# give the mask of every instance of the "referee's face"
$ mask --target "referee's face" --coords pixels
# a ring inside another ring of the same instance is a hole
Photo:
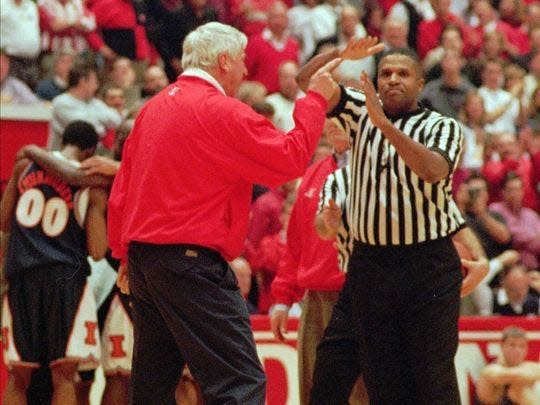
[[[383,58],[380,62],[377,79],[379,95],[382,101],[384,110],[392,114],[400,113],[415,110],[418,105],[418,97],[423,88],[424,82],[421,72],[415,61],[406,55],[393,54]]]

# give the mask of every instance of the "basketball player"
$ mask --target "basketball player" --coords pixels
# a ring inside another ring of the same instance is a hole
[[[100,349],[95,302],[87,284],[88,269],[87,254],[96,260],[104,256],[107,246],[105,215],[107,196],[105,190],[99,188],[85,189],[71,186],[46,172],[38,165],[23,158],[18,161],[4,194],[1,205],[1,229],[3,233],[11,232],[5,259],[5,268],[9,289],[3,301],[3,325],[2,329],[4,357],[9,369],[9,378],[4,400],[5,405],[26,404],[26,393],[33,369],[42,366],[50,367],[53,385],[52,404],[75,404],[74,376],[80,363],[96,361],[100,356]],[[75,165],[94,153],[99,138],[91,124],[76,120],[69,125],[63,135],[63,149],[55,155]]]

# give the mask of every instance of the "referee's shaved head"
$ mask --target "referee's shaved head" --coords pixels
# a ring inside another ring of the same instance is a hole
[[[423,74],[424,74],[423,70],[422,65],[418,56],[414,51],[409,48],[393,48],[383,53],[378,65],[378,70],[383,64],[385,59],[390,56],[394,55],[398,55],[406,57],[412,60],[414,64],[418,77],[423,78]]]

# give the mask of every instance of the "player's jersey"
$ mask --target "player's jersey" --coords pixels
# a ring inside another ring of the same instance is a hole
[[[35,163],[31,163],[24,171],[20,177],[17,184],[19,195],[12,223],[10,239],[5,262],[6,276],[10,278],[19,272],[40,267],[61,266],[77,271],[86,276],[89,272],[89,265],[87,261],[87,251],[85,225],[86,212],[88,206],[89,192],[88,188],[82,189],[68,185],[58,178],[48,173]],[[57,156],[64,157],[58,152]]]

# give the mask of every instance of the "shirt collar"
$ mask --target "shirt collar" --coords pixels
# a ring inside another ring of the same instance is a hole
[[[187,68],[180,76],[196,77],[204,80],[211,84],[222,93],[226,95],[225,91],[218,81],[210,74],[207,72],[201,69],[197,68]]]
[[[280,51],[284,49],[287,43],[288,39],[288,32],[286,31],[283,36],[281,40],[278,40],[268,28],[266,28],[261,32],[262,37],[265,41],[270,42],[274,47],[275,48]]]

